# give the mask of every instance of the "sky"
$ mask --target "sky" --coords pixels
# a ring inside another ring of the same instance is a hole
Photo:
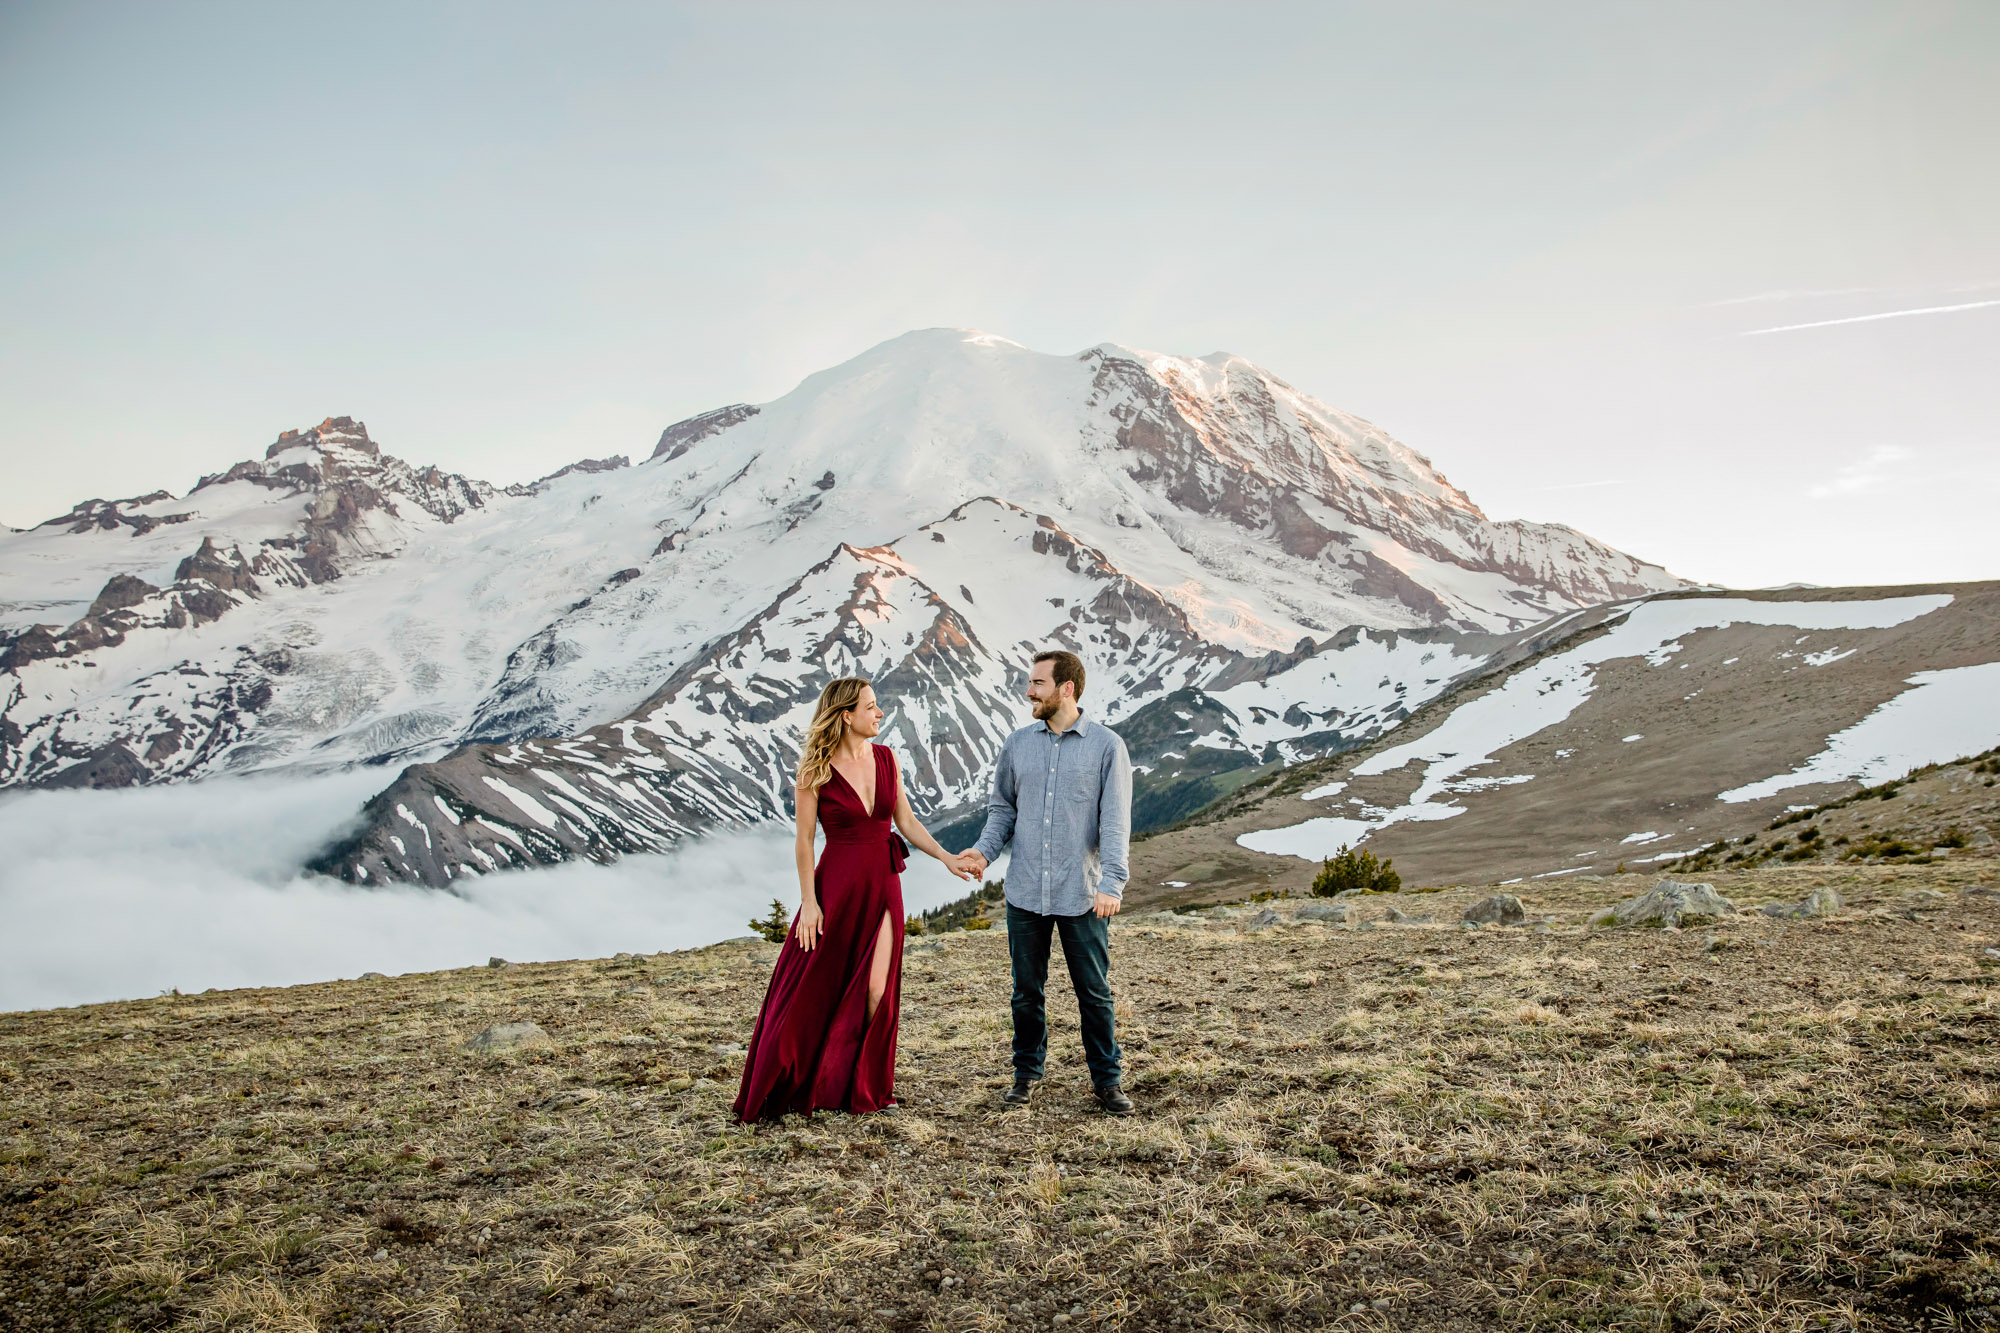
[[[358,416],[390,453],[506,484],[590,455],[645,455],[665,424],[731,401],[760,401],[911,327],[975,326],[1054,353],[1108,341],[1180,354],[1234,351],[1424,452],[1493,516],[1564,522],[1692,578],[1740,587],[2000,578],[2000,225],[2000,5],[1974,3],[1089,5],[156,5],[10,0],[0,14],[0,522],[27,527],[90,497],[176,491],[329,414]]]

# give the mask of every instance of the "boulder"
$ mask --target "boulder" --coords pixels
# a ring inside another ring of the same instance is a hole
[[[1431,914],[1407,914],[1394,904],[1390,904],[1387,908],[1383,919],[1388,922],[1400,924],[1409,924],[1426,923],[1432,920]]]
[[[1844,903],[1838,894],[1830,888],[1822,887],[1814,889],[1806,899],[1796,904],[1766,903],[1758,909],[1766,916],[1784,919],[1815,919],[1829,917],[1842,910]]]
[[[1685,924],[1700,923],[1736,913],[1732,902],[1718,894],[1712,885],[1662,879],[1644,893],[1603,910],[1592,917],[1589,923],[1592,927],[1642,926],[1678,928]]]
[[[1304,904],[1297,913],[1298,919],[1346,924],[1354,922],[1356,914],[1355,909],[1350,903],[1337,901],[1315,900]]]
[[[1495,894],[1466,908],[1461,918],[1463,922],[1476,925],[1496,924],[1501,925],[1519,925],[1525,920],[1525,910],[1520,898],[1511,894]]]
[[[496,1025],[482,1030],[464,1043],[464,1049],[480,1053],[494,1053],[553,1044],[552,1038],[537,1024],[531,1021]]]
[[[1281,919],[1273,909],[1265,908],[1242,923],[1241,929],[1247,931],[1253,931],[1267,928],[1278,923]]]

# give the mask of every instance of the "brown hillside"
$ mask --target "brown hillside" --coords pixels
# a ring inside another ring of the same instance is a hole
[[[1620,861],[1690,849],[1759,828],[1791,807],[1829,801],[1856,790],[1855,782],[1796,787],[1762,800],[1730,805],[1715,798],[1721,792],[1791,770],[1908,686],[1913,673],[2000,661],[2000,582],[1951,585],[1716,594],[1762,601],[1859,601],[1945,592],[1952,604],[1889,629],[1802,631],[1796,627],[1741,625],[1690,632],[1668,666],[1621,658],[1597,667],[1595,691],[1570,717],[1495,753],[1487,774],[1534,774],[1533,781],[1455,795],[1465,813],[1451,819],[1393,824],[1367,837],[1369,850],[1392,858],[1407,884],[1490,882],[1562,872],[1609,873]],[[1185,825],[1139,841],[1133,848],[1132,902],[1142,905],[1214,900],[1260,890],[1301,891],[1315,870],[1307,860],[1248,851],[1236,842],[1245,833],[1346,812],[1356,800],[1383,809],[1400,806],[1419,783],[1421,764],[1359,779],[1351,771],[1371,755],[1430,733],[1461,705],[1496,688],[1525,662],[1439,699],[1369,746],[1334,758],[1302,764],[1247,787]],[[2000,805],[1991,791],[1964,802],[1966,820],[2000,837]],[[1822,666],[1804,666],[1801,653],[1836,645],[1853,653]],[[1301,795],[1337,779],[1349,784],[1338,796],[1307,802]],[[1644,831],[1668,835],[1638,847],[1622,840]],[[1563,653],[1594,630],[1545,650]],[[1879,815],[1914,818],[1907,803]],[[1967,753],[1989,745],[1968,735]]]

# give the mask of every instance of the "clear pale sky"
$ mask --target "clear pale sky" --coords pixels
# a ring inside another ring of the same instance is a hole
[[[359,416],[390,452],[504,483],[613,451],[643,457],[664,424],[725,402],[774,398],[806,375],[915,326],[976,326],[1055,353],[1107,340],[1182,354],[1229,349],[1423,450],[1493,516],[1562,521],[1690,577],[1743,586],[2000,578],[2000,3],[1854,3],[838,6],[98,4],[12,0],[0,8],[0,521],[26,527],[89,497],[175,490],[331,413]]]

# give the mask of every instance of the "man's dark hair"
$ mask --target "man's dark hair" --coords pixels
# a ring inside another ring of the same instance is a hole
[[[1074,697],[1080,702],[1084,691],[1085,669],[1078,655],[1064,650],[1050,650],[1036,654],[1033,660],[1036,664],[1047,662],[1052,663],[1052,677],[1058,689],[1065,682],[1073,683]]]

